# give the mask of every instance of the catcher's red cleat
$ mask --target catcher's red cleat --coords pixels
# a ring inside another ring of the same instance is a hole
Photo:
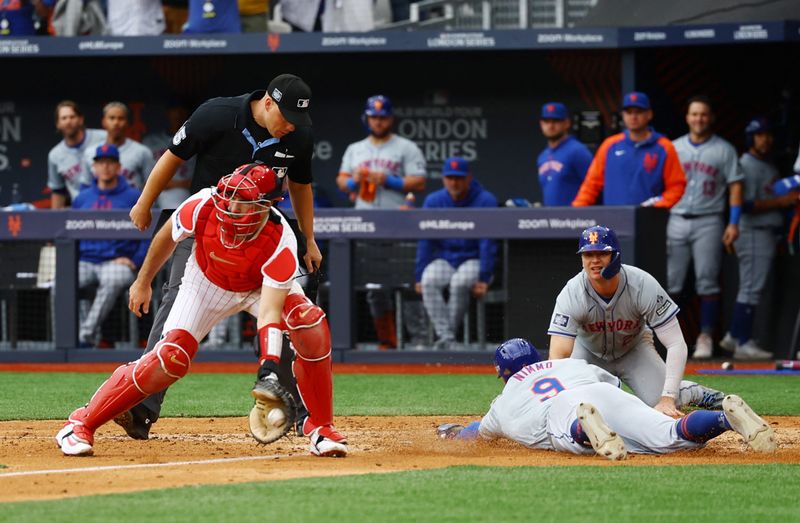
[[[93,432],[87,428],[80,422],[71,420],[66,422],[63,428],[56,434],[55,439],[62,452],[66,455],[74,456],[89,455],[93,454]]]
[[[310,435],[310,452],[316,456],[325,457],[345,457],[348,452],[347,442],[345,437],[341,434],[331,425],[315,428]]]

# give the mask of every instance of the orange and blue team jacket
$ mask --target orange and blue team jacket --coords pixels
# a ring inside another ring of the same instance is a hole
[[[611,136],[604,141],[598,149],[577,195],[573,201],[572,206],[585,206],[594,205],[602,191],[604,205],[639,205],[646,202],[656,207],[670,208],[678,202],[684,193],[686,178],[676,150],[669,139],[651,129],[651,135],[646,141],[636,142],[631,140],[627,131]]]

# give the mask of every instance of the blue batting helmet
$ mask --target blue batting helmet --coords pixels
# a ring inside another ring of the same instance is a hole
[[[542,361],[537,349],[531,343],[524,339],[520,338],[514,338],[504,342],[496,349],[494,360],[498,376],[507,382],[509,378],[518,372],[524,367]]]
[[[772,132],[772,129],[769,121],[764,117],[755,117],[747,125],[745,129],[745,136],[746,146],[748,149],[753,146],[753,138],[754,134]]]
[[[375,95],[367,99],[364,115],[368,117],[388,117],[393,115],[392,104],[390,99],[382,95]]]
[[[598,225],[585,229],[582,233],[579,242],[578,254],[594,251],[608,252],[612,253],[612,261],[602,272],[602,276],[606,279],[611,279],[618,273],[621,267],[621,252],[618,239],[613,229],[604,226]]]

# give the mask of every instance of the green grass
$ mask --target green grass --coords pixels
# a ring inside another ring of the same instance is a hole
[[[480,415],[485,413],[491,400],[501,389],[501,383],[490,375],[365,375],[343,374],[335,377],[335,415]],[[108,375],[104,373],[20,373],[0,372],[0,420],[62,419],[75,408],[85,403]],[[171,388],[164,404],[163,416],[244,416],[253,404],[249,394],[253,379],[251,374],[190,374]],[[744,397],[758,413],[768,415],[800,415],[800,378],[788,376],[695,376],[696,381]]]
[[[124,521],[185,522],[208,521],[258,522],[333,521],[345,522],[412,521],[461,522],[465,521],[608,522],[663,522],[688,521],[719,522],[796,521],[799,513],[800,465],[771,465],[756,466],[586,467],[529,467],[507,468],[469,466],[378,475],[374,474],[231,485],[181,488],[136,493],[83,497],[52,501],[3,504],[0,521],[93,522]]]

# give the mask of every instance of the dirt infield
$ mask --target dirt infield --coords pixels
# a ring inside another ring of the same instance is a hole
[[[349,437],[351,454],[345,459],[319,458],[307,454],[307,438],[290,437],[268,446],[257,446],[247,432],[246,418],[173,418],[160,420],[153,430],[153,437],[148,441],[130,441],[114,423],[104,426],[98,432],[95,444],[96,455],[91,457],[64,457],[57,448],[53,438],[61,424],[55,421],[18,421],[0,422],[0,466],[0,502],[47,499],[202,484],[218,484],[437,468],[464,464],[506,466],[584,465],[619,466],[692,464],[800,463],[800,417],[768,417],[769,422],[776,428],[780,448],[776,454],[762,455],[744,451],[739,436],[730,432],[712,441],[705,449],[662,456],[633,456],[623,463],[612,463],[598,457],[578,456],[526,449],[511,442],[479,442],[468,444],[437,439],[434,430],[438,423],[472,421],[462,417],[337,417],[337,425]]]

